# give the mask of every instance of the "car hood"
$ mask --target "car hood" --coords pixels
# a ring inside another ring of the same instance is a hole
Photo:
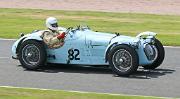
[[[92,45],[93,46],[106,46],[113,43],[118,42],[120,44],[130,44],[136,42],[140,41],[139,40],[138,38],[129,36],[121,35],[117,36],[116,34],[101,32],[97,32],[89,31],[91,33],[87,33],[86,36],[86,41]]]
[[[118,41],[119,42],[128,43],[136,41],[138,39],[135,37],[128,36],[122,35],[118,36],[117,36],[112,39],[111,42],[117,42]]]
[[[110,42],[112,38],[116,36],[115,34],[107,33],[103,32],[99,32],[87,31],[90,33],[86,33],[86,42],[91,44],[93,46],[107,46]]]

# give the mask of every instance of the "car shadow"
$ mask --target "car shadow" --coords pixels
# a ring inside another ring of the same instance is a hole
[[[24,70],[27,71],[36,72],[53,73],[61,73],[59,72],[68,73],[75,73],[92,74],[112,74],[114,78],[115,77],[121,77],[123,76],[119,76],[112,72],[112,70],[107,66],[90,66],[74,65],[64,65],[60,64],[62,65],[56,64],[48,64],[48,66],[44,66],[44,67],[35,71],[28,70]],[[137,72],[129,76],[124,77],[126,78],[137,79],[146,79],[157,78],[161,76],[168,75],[166,74],[171,74],[176,71],[175,70],[164,68],[158,68],[154,70],[150,70],[144,69],[141,67],[137,70]]]
[[[158,78],[165,75],[174,73],[175,71],[175,70],[164,68],[159,68],[152,70],[145,69],[141,67],[142,68],[139,68],[137,72],[134,74],[129,76],[129,78],[141,79],[145,79]]]
[[[67,73],[76,73],[91,74],[112,74],[111,68],[110,70],[107,66],[89,66],[75,65],[71,65],[55,64],[48,64],[48,66],[44,66],[41,68],[35,71],[30,70],[26,70],[25,68],[25,71],[37,72],[52,73],[58,73],[62,72]]]

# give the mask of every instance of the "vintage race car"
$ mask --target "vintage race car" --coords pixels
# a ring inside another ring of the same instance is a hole
[[[19,60],[23,67],[27,69],[34,70],[38,69],[48,63],[67,64],[91,65],[107,65],[111,67],[112,71],[121,76],[126,76],[131,74],[138,70],[138,66],[142,66],[146,69],[154,69],[159,66],[160,66],[164,59],[165,53],[164,49],[160,41],[155,38],[156,33],[152,32],[143,32],[135,37],[125,36],[118,33],[114,34],[99,32],[91,30],[88,26],[78,26],[75,28],[69,27],[66,32],[67,34],[64,46],[56,49],[49,49],[43,41],[42,36],[42,31],[35,31],[27,35],[23,35],[13,44],[12,49],[12,57]]]

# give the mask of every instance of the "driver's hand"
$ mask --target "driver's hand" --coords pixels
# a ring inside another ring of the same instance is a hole
[[[65,32],[58,34],[57,37],[59,39],[64,39],[66,34]]]

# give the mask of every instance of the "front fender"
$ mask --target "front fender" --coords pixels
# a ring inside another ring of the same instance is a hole
[[[148,31],[140,33],[136,36],[136,38],[140,38],[144,37],[148,38],[149,37],[154,37],[158,34],[157,33]]]
[[[137,48],[138,48],[140,41],[140,39],[135,37],[126,36],[120,35],[122,36],[118,36],[112,39],[111,42],[107,47],[105,51],[105,62],[109,61],[108,60],[108,54],[111,49],[115,46],[123,44],[123,45],[127,45],[131,46],[136,49]]]
[[[131,45],[128,43],[116,42],[109,44],[106,49],[105,52],[105,56],[104,54],[106,64],[108,61],[108,56],[111,49],[115,46],[122,45],[120,44],[127,45]]]

